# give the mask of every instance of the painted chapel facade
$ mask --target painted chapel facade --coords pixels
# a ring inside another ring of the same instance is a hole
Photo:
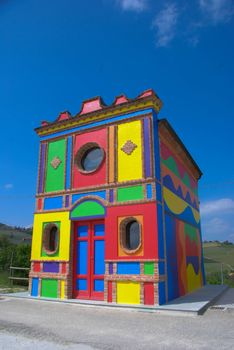
[[[154,305],[162,304],[192,291],[204,285],[204,278],[198,192],[198,181],[202,174],[199,168],[167,120],[159,120],[158,116],[162,103],[152,89],[142,92],[136,99],[129,99],[124,95],[118,96],[110,106],[106,106],[99,96],[83,102],[80,113],[74,116],[67,112],[61,113],[55,121],[51,123],[44,121],[36,131],[40,139],[40,150],[37,188],[32,247],[29,293],[34,297],[91,299],[104,301],[108,303]]]

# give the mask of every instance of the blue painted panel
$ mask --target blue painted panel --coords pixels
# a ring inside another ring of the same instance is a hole
[[[72,141],[72,136],[69,136],[67,140],[67,152],[66,169],[66,189],[70,189],[71,183],[70,185],[71,173],[71,157]]]
[[[95,241],[94,242],[94,274],[97,275],[101,275],[105,273],[105,269],[104,256],[105,252],[104,245],[104,240],[97,240]]]
[[[149,113],[153,111],[153,109],[149,108],[147,109],[123,115],[117,116],[99,121],[97,122],[89,123],[91,124],[76,127],[63,131],[40,137],[40,140],[48,140],[55,137],[65,135],[69,133],[72,133],[77,131],[89,129],[98,126],[105,125],[111,123],[115,121],[123,120],[129,118],[144,114]]]
[[[168,301],[169,301],[178,297],[179,297],[178,275],[177,251],[176,248],[176,223],[174,218],[166,214],[165,216],[166,234],[166,241],[167,261],[167,265],[168,287]]]
[[[166,302],[166,293],[165,286],[165,282],[159,282],[159,305],[165,304]]]
[[[156,197],[158,201],[162,202],[162,190],[161,186],[157,181],[156,184]]]
[[[72,195],[72,204],[73,204],[78,200],[81,198],[88,196],[97,196],[103,199],[106,199],[106,191],[96,191],[92,192],[82,193]]]
[[[105,234],[105,228],[104,224],[98,224],[94,225],[94,235],[97,236],[104,236]]]
[[[45,198],[44,200],[44,210],[60,209],[63,208],[63,196],[58,196],[56,197]]]
[[[77,274],[81,274],[83,275],[87,274],[87,269],[88,261],[87,256],[88,258],[88,249],[87,251],[88,246],[88,242],[86,241],[79,241],[77,245],[77,258],[78,256],[77,263]]]
[[[163,214],[162,205],[158,203],[157,206],[157,213],[158,231],[158,250],[159,258],[164,258],[164,247],[165,241],[164,243],[163,225]]]
[[[105,291],[104,290],[104,280],[94,280],[94,291],[101,292]]]
[[[119,262],[121,263],[117,263],[117,274],[140,274],[140,263],[136,262],[132,262],[128,263],[129,262]]]
[[[147,194],[147,198],[150,199],[152,198],[152,185],[151,184],[147,184],[146,186]]]
[[[158,263],[159,267],[159,275],[164,275],[165,273],[165,263],[161,261],[161,262]]]
[[[76,282],[76,290],[85,291],[87,290],[87,280],[85,279],[77,279]]]
[[[32,278],[32,283],[31,296],[36,297],[38,296],[38,290],[39,282],[39,278]]]
[[[79,238],[80,237],[87,237],[88,235],[88,226],[86,225],[84,226],[78,226],[77,233]]]

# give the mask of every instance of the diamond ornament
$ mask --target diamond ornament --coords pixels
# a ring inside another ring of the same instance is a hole
[[[50,162],[51,166],[55,169],[57,169],[62,162],[59,157],[55,156],[57,157],[54,157],[52,161]]]
[[[127,140],[124,145],[123,145],[121,149],[125,154],[130,155],[131,155],[133,151],[137,148],[137,145],[130,140]]]

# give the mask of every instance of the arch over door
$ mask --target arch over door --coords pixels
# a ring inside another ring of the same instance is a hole
[[[92,219],[97,218],[101,218],[105,217],[106,211],[105,207],[99,200],[95,199],[85,199],[83,200],[78,202],[72,209],[70,213],[70,219],[73,220]]]

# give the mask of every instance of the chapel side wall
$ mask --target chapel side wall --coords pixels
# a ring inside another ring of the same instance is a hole
[[[166,246],[166,257],[167,261],[166,265],[167,273],[167,295],[168,301],[190,292],[204,285],[204,275],[200,221],[198,191],[198,181],[183,160],[182,152],[175,143],[171,143],[161,133],[160,140],[161,168],[164,208],[164,226]]]

